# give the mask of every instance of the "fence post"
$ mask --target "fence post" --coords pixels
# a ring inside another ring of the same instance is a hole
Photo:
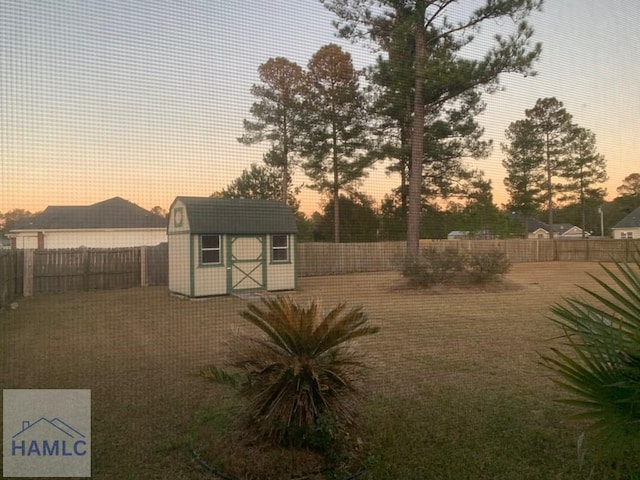
[[[34,249],[28,249],[24,251],[23,284],[23,296],[28,297],[33,296],[34,290]]]
[[[147,265],[148,261],[147,252],[147,246],[140,246],[140,269],[141,287],[147,287],[149,283],[148,280],[148,276]]]

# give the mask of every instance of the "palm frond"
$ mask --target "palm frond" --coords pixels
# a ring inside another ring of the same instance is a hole
[[[244,342],[236,350],[233,366],[243,371],[247,379],[241,391],[248,399],[248,413],[264,436],[278,442],[291,441],[292,432],[312,430],[319,418],[329,417],[340,426],[353,422],[355,401],[358,393],[356,384],[362,375],[364,364],[351,346],[351,340],[378,332],[378,328],[369,326],[367,316],[359,306],[348,311],[346,304],[340,304],[323,313],[318,302],[313,300],[306,306],[300,305],[287,295],[273,298],[266,298],[256,304],[250,304],[240,315],[260,330],[263,335]]]
[[[590,299],[569,298],[551,307],[552,320],[563,329],[567,352],[552,347],[550,355],[541,355],[542,363],[560,376],[553,381],[572,395],[560,401],[580,409],[575,418],[592,420],[592,429],[611,446],[630,438],[640,438],[640,274],[632,265],[615,262],[616,270],[601,264],[609,282],[592,275],[591,277],[604,292],[600,293],[588,288],[580,287]],[[640,263],[637,259],[634,266],[640,271]]]

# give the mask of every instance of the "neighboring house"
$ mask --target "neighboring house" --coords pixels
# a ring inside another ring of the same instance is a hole
[[[2,235],[0,235],[0,250],[3,249],[9,249],[11,245],[11,240],[8,238]]]
[[[16,249],[36,249],[91,248],[119,248],[159,244],[167,241],[166,230],[166,218],[148,211],[120,197],[115,197],[89,206],[49,206],[41,213],[17,222],[7,236],[11,239],[11,248]]]
[[[640,207],[638,207],[616,224],[612,229],[614,239],[640,239]]]
[[[583,231],[580,227],[567,223],[549,225],[532,218],[528,218],[527,221],[527,238],[532,239],[550,239],[553,232],[553,238],[562,239],[583,239]],[[587,231],[585,237],[591,236]]]
[[[169,258],[169,292],[192,297],[202,297],[254,290],[278,291],[295,289],[297,282],[296,234],[297,228],[294,215],[291,209],[280,201],[191,197],[177,197],[170,208],[168,234]]]

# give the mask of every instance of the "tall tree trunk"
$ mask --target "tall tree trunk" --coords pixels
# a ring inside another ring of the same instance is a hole
[[[283,128],[283,158],[282,173],[281,200],[284,204],[288,204],[288,191],[289,179],[288,156],[289,151],[288,140],[288,129],[287,120],[285,117]]]
[[[333,130],[333,164],[334,182],[333,189],[334,211],[334,243],[340,243],[340,223],[339,200],[339,182],[338,159],[338,154],[336,149],[337,143],[337,135],[336,128],[334,125]]]
[[[547,208],[548,206],[548,221],[550,229],[549,235],[552,240],[554,238],[553,225],[553,194],[552,177],[552,173],[549,142],[550,144],[549,135],[547,132],[546,137],[546,168],[548,191]]]
[[[414,26],[415,48],[415,81],[411,146],[411,159],[409,185],[409,200],[407,226],[407,254],[412,258],[418,258],[419,250],[422,176],[422,167],[424,151],[424,129],[425,109],[423,95],[423,89],[425,78],[425,70],[426,52],[424,24],[426,7],[424,1],[417,1],[415,8],[416,17]]]

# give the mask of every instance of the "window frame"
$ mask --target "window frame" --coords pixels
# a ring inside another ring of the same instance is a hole
[[[271,234],[271,253],[270,258],[272,263],[290,263],[290,240],[288,234]],[[275,246],[275,237],[285,237],[286,242],[285,246]],[[285,251],[286,258],[282,259],[277,259],[275,255],[276,251],[279,252]]]
[[[222,234],[201,234],[199,237],[199,243],[200,251],[199,258],[201,266],[218,266],[223,265],[222,246]],[[204,241],[205,237],[218,237],[218,247],[204,247],[205,242]],[[218,252],[218,261],[214,262],[209,261],[205,262],[205,257],[204,259],[205,252]]]

